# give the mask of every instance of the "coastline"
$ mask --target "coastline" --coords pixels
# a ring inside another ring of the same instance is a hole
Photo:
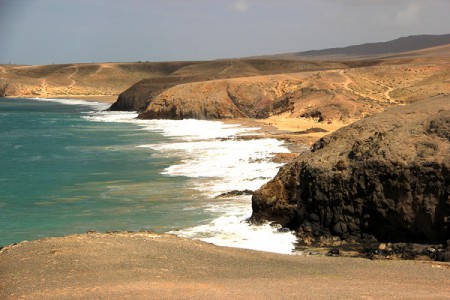
[[[50,95],[46,95],[46,97],[36,97],[36,95],[23,95],[19,96],[8,96],[2,97],[7,99],[24,98],[32,99],[36,98],[49,99],[65,99],[82,100],[90,102],[100,102],[109,104],[113,104],[117,99],[118,95],[106,95],[108,96],[100,95],[95,96],[89,95],[53,95],[55,96]]]
[[[405,298],[412,299],[429,298],[442,299],[447,298],[450,292],[450,265],[446,263],[407,261],[388,261],[338,257],[286,255],[223,247],[173,236],[148,232],[92,233],[83,234],[25,242],[0,249],[0,298],[5,299],[28,299],[43,298],[47,299],[110,298],[187,298],[214,299],[229,297],[236,299],[251,298],[332,298],[336,299],[359,298]]]
[[[335,131],[340,128],[351,124],[354,120],[350,120],[347,122],[336,122],[329,124],[325,122],[318,122],[313,119],[306,119],[290,118],[287,116],[278,116],[265,119],[240,118],[230,119],[219,119],[210,121],[219,121],[227,124],[240,125],[244,127],[256,127],[261,128],[256,132],[260,135],[247,135],[246,138],[273,138],[285,141],[287,146],[291,152],[298,154],[304,151],[304,145],[309,146],[322,137]],[[69,95],[63,96],[59,95],[51,96],[51,95],[42,99],[67,99],[82,100],[90,102],[99,102],[107,104],[112,104],[117,101],[118,95],[101,96],[101,95],[94,96],[88,95]],[[23,96],[8,96],[3,98],[34,98],[30,96],[25,95]],[[308,132],[310,128],[322,130]],[[282,162],[286,162],[285,158]],[[294,157],[292,156],[287,159]]]
[[[247,127],[256,127],[260,128],[257,132],[261,135],[248,135],[244,138],[273,138],[284,141],[289,150],[293,153],[299,154],[305,151],[305,146],[307,148],[324,136],[350,124],[357,120],[349,120],[346,122],[340,122],[334,121],[333,123],[319,122],[311,118],[309,119],[290,118],[289,116],[277,116],[264,119],[229,119],[217,120],[229,124],[236,124]]]
[[[239,140],[239,135],[255,134],[255,130],[242,126],[230,126],[219,121],[187,120],[183,121],[163,120],[135,120],[136,114],[119,112],[104,111],[108,106],[97,103],[92,104],[78,99],[45,99],[39,98],[35,101],[54,102],[70,105],[86,105],[93,113],[83,114],[82,119],[95,122],[118,123],[132,123],[146,131],[153,132],[169,138],[168,142],[159,145],[157,139],[144,142],[138,141],[136,150],[148,155],[149,152],[158,152],[161,156],[173,161],[157,173],[168,179],[160,182],[172,181],[171,177],[181,176],[190,180],[188,195],[192,193],[199,193],[197,197],[185,201],[187,209],[176,214],[186,216],[191,207],[199,210],[201,215],[207,216],[202,223],[183,221],[177,221],[177,225],[152,222],[153,215],[149,211],[147,220],[137,227],[115,227],[106,225],[100,228],[81,226],[82,230],[57,231],[57,234],[48,233],[44,235],[24,235],[20,238],[12,239],[2,245],[25,240],[32,240],[45,236],[58,236],[74,233],[81,233],[90,230],[106,231],[111,230],[137,230],[144,229],[162,232],[159,228],[165,226],[178,235],[222,245],[249,248],[286,253],[291,253],[295,238],[290,232],[282,233],[269,226],[252,226],[242,222],[251,216],[251,195],[234,196],[230,195],[217,199],[213,197],[235,190],[256,189],[276,174],[282,163],[271,161],[272,153],[285,153],[289,152],[283,143],[274,139]],[[167,196],[175,199],[176,193],[171,191]],[[152,190],[152,182],[147,182],[147,189]],[[265,242],[270,240],[278,242],[274,243]],[[213,164],[215,168],[211,169],[209,164]],[[166,211],[167,216],[173,215]],[[138,191],[132,194],[140,195]],[[9,100],[12,104],[15,100]]]
[[[261,298],[276,297],[309,298],[360,298],[364,297],[385,298],[389,297],[408,298],[423,298],[427,297],[446,298],[449,293],[450,263],[372,260],[356,258],[297,255],[285,255],[217,246],[171,235],[146,232],[117,232],[113,233],[90,233],[43,239],[6,246],[0,250],[0,298],[10,299],[21,298],[59,298],[106,297],[113,298],[131,296],[136,298],[153,297],[159,298],[170,297],[222,298],[227,296],[235,298],[248,298],[257,295]],[[285,138],[292,152],[296,144],[288,139],[297,136],[281,126],[276,127],[263,121],[249,119],[217,120],[217,121],[261,128],[262,137]],[[307,138],[314,139],[313,132]]]
[[[318,122],[314,119],[296,118],[292,118],[283,115],[262,119],[242,118],[209,120],[212,121],[219,121],[228,124],[240,125],[244,127],[256,127],[261,128],[256,132],[263,135],[247,135],[247,138],[273,138],[285,141],[287,146],[291,152],[298,154],[304,151],[304,145],[309,146],[322,137],[335,131],[340,128],[351,124],[354,120],[350,120],[344,123],[335,121],[334,123]],[[53,96],[49,95],[44,98],[55,99],[73,99],[82,100],[90,102],[99,102],[107,104],[112,104],[117,101],[118,95],[110,95],[106,96],[100,95],[95,96],[89,95],[65,95],[67,96],[57,95]],[[7,98],[30,98],[30,96],[8,96]],[[310,128],[319,129],[323,129],[320,131],[307,132]],[[286,162],[286,158],[282,161]]]

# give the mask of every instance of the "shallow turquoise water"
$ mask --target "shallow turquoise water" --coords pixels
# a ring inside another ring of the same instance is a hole
[[[216,121],[188,120],[137,120],[135,112],[107,112],[105,104],[65,99],[0,99],[0,246],[21,241],[88,231],[145,230],[170,233],[219,245],[291,254],[296,238],[293,233],[281,233],[268,224],[257,226],[246,223],[251,214],[251,196],[243,196],[220,198],[215,196],[234,190],[255,190],[274,176],[281,165],[271,161],[273,153],[288,152],[281,141],[267,138],[239,139],[239,135],[254,134],[255,129]]]
[[[176,162],[177,158],[158,155],[154,149],[138,147],[140,145],[165,143],[169,139],[161,134],[141,130],[136,124],[122,123],[94,122],[83,118],[95,109],[86,105],[68,105],[24,99],[0,99],[0,245],[43,237],[85,232],[89,230],[105,231],[114,230],[141,230],[167,231],[191,226],[212,218],[212,214],[195,208],[206,200],[190,189],[188,177],[160,175],[163,170]]]

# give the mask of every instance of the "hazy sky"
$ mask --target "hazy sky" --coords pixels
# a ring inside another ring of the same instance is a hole
[[[207,60],[211,59],[282,53],[343,46],[371,42],[385,41],[404,36],[419,34],[441,34],[450,33],[450,0],[120,0],[0,0],[0,63],[38,64],[81,62],[131,61]]]

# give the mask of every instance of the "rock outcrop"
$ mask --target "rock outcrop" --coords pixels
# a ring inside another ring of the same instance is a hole
[[[130,87],[119,95],[117,100],[110,108],[110,110],[115,111],[141,111],[145,110],[151,100],[161,93],[165,90],[170,88],[176,85],[187,81],[186,79],[169,77],[156,77],[158,78],[145,79]]]
[[[387,108],[401,104],[410,103],[442,95],[450,95],[450,86],[446,81],[450,73],[449,65],[441,64],[439,59],[427,59],[427,65],[422,61],[407,62],[403,61],[384,61],[372,66],[327,70],[316,72],[298,72],[279,74],[263,75],[268,72],[277,72],[282,65],[274,65],[273,69],[269,68],[270,63],[263,60],[258,64],[254,61],[216,62],[188,65],[165,77],[156,77],[143,80],[120,95],[118,100],[110,109],[129,110],[138,110],[142,112],[141,118],[179,119],[183,118],[216,119],[245,117],[263,119],[278,116],[285,118],[314,120],[321,123],[351,122],[380,112]],[[285,62],[287,70],[296,66],[291,62]],[[298,69],[305,66],[298,64]]]
[[[252,201],[253,213],[251,220],[255,222],[266,220],[274,221],[297,231],[301,241],[306,244],[320,244],[337,237],[342,240],[360,239],[368,234],[383,242],[424,242],[443,243],[450,238],[450,97],[445,96],[390,109],[374,116],[368,117],[323,138],[313,145],[311,152],[303,155],[281,168],[277,176],[254,193]]]
[[[223,60],[196,62],[172,63],[164,68],[160,68],[162,71],[142,80],[135,84],[119,95],[117,102],[111,108],[111,110],[145,110],[149,104],[155,101],[158,95],[167,90],[177,85],[183,85],[191,83],[199,83],[221,79],[239,78],[255,76],[323,70],[339,68],[347,68],[346,64],[331,62],[316,62],[295,60],[239,59],[229,59]],[[155,115],[162,118],[169,118],[172,114],[169,109],[169,112],[157,110],[142,117],[149,117]],[[196,97],[202,97],[202,94],[195,94]],[[211,111],[210,115],[216,114]],[[196,102],[200,98],[195,98]],[[188,103],[188,101],[183,101],[183,103]],[[170,103],[169,108],[173,105]],[[177,102],[176,98],[173,102]]]
[[[138,117],[152,119],[182,119],[186,118],[205,119],[246,118],[255,118],[262,111],[282,95],[292,92],[299,88],[299,83],[288,80],[266,80],[265,78],[249,80],[245,78],[238,79],[218,80],[179,84],[162,92],[150,101],[145,111]]]
[[[17,86],[14,84],[10,84],[6,83],[2,85],[0,85],[0,97],[7,97],[12,95],[13,97],[17,92]]]

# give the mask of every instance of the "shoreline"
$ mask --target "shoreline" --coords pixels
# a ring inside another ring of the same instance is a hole
[[[167,174],[176,176],[178,175],[197,178],[197,172],[202,172],[201,176],[224,178],[220,183],[217,179],[208,180],[207,186],[200,183],[196,189],[213,197],[237,189],[241,190],[248,189],[255,190],[276,174],[278,170],[279,162],[275,164],[270,160],[274,152],[287,152],[285,145],[275,139],[269,140],[239,141],[236,137],[245,132],[253,134],[255,130],[248,130],[243,127],[235,127],[231,128],[222,122],[209,122],[192,120],[180,121],[144,122],[134,119],[135,114],[124,119],[121,112],[116,113],[120,118],[116,119],[115,112],[97,112],[97,103],[94,107],[94,117],[88,119],[92,121],[108,121],[126,122],[136,123],[139,128],[143,127],[172,136],[180,136],[180,141],[157,147],[152,150],[159,151],[169,150],[167,155],[185,157],[183,164],[171,166]],[[279,234],[276,229],[265,226],[253,227],[241,222],[251,216],[251,205],[250,196],[245,196],[234,200],[226,199],[219,201],[207,200],[205,214],[214,216],[218,223],[207,221],[203,224],[195,224],[179,228],[180,235],[191,236],[195,238],[202,238],[219,244],[240,247],[267,247],[267,251],[282,252],[290,251],[293,247],[292,243],[287,243],[291,238],[291,233]],[[74,105],[86,105],[90,111],[90,103],[71,99],[64,100],[50,99],[49,101]],[[277,243],[273,244],[260,245],[261,236],[272,234]],[[134,230],[140,228],[154,228],[143,225],[137,228],[125,227],[113,228],[106,225],[101,230]],[[199,157],[190,159],[192,149],[196,149],[205,155],[203,159]],[[9,242],[18,242],[24,239],[34,239],[37,235],[29,236],[24,235],[19,239],[9,240]],[[214,170],[209,171],[206,176],[203,170],[210,168],[206,165],[216,161]],[[221,228],[220,222],[228,224],[228,231],[224,232]],[[82,233],[94,228],[88,228],[74,232]],[[178,143],[192,138],[192,143]],[[178,148],[177,153],[170,152],[173,147]],[[102,104],[98,106],[103,110],[107,108]],[[198,143],[194,141],[198,139],[206,141]],[[71,233],[61,230],[59,234]],[[154,221],[150,226],[158,226]],[[48,101],[45,98],[36,100]],[[8,101],[14,104],[14,99]],[[205,187],[211,191],[204,191]],[[204,161],[199,163],[198,158]],[[209,128],[206,133],[205,126]],[[260,161],[263,156],[265,161]]]
[[[335,121],[334,123],[319,122],[313,119],[300,118],[291,118],[288,116],[278,116],[265,119],[242,118],[228,119],[214,119],[208,121],[219,121],[228,124],[240,125],[243,127],[257,127],[261,128],[257,132],[262,134],[265,138],[273,138],[285,141],[288,148],[292,153],[299,154],[304,151],[304,145],[309,146],[324,136],[333,132],[340,128],[350,124],[357,120],[350,120],[344,123]],[[27,98],[31,99],[35,98],[50,99],[67,99],[82,100],[90,102],[99,102],[107,104],[112,104],[117,101],[118,95],[101,96],[79,95],[59,95],[44,97],[31,97],[35,95],[28,96],[11,96],[3,97],[12,99],[17,98]],[[262,138],[261,135],[247,135],[239,138]]]
[[[128,296],[136,298],[181,298],[185,297],[208,298],[250,298],[256,295],[261,298],[279,297],[306,298],[360,298],[364,297],[385,298],[389,297],[414,298],[423,298],[427,297],[446,298],[449,294],[450,263],[403,260],[371,260],[364,258],[335,257],[331,258],[324,255],[286,255],[220,246],[167,234],[158,234],[150,232],[123,232],[103,233],[91,232],[60,237],[49,237],[29,242],[25,241],[0,248],[0,298],[10,299],[21,298],[81,298],[85,297],[110,298],[122,298]],[[274,138],[288,133],[263,122],[262,130]],[[233,123],[247,126],[260,124],[258,120],[235,120],[217,120],[229,124]]]
[[[117,100],[118,95],[104,95],[106,96],[100,95],[95,96],[87,95],[47,95],[46,97],[35,95],[24,95],[20,96],[6,96],[2,98],[9,99],[23,98],[26,99],[34,99],[38,98],[43,99],[63,99],[82,100],[90,102],[99,102],[103,103],[112,104]]]
[[[287,116],[265,118],[263,119],[229,119],[217,120],[223,122],[226,124],[237,124],[246,127],[259,127],[258,133],[263,135],[247,135],[239,138],[273,138],[284,141],[291,152],[299,154],[305,151],[305,146],[309,147],[310,146],[321,138],[341,128],[351,124],[357,120],[350,120],[347,122],[319,122],[311,118],[310,119],[302,118],[291,118]]]
[[[150,232],[127,232],[97,233],[93,232],[54,238],[47,238],[5,247],[0,250],[0,297],[4,299],[24,298],[67,299],[90,297],[95,298],[121,298],[125,297],[142,298],[187,298],[214,299],[229,297],[241,299],[254,297],[263,298],[383,298],[387,297],[417,299],[430,297],[443,299],[449,296],[450,265],[446,263],[407,261],[387,261],[339,257],[287,255],[224,247],[164,234],[157,234]]]

